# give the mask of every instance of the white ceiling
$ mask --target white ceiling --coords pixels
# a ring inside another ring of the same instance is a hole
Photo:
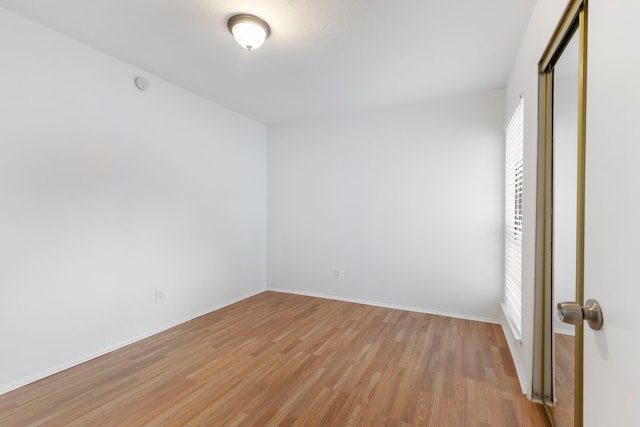
[[[455,94],[504,87],[535,0],[55,0],[0,0],[0,5],[101,50],[259,121],[273,123]],[[226,27],[226,20],[235,13],[252,13],[267,21],[273,33],[260,49],[247,53],[234,42]]]

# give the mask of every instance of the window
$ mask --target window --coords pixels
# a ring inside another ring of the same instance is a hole
[[[503,309],[507,319],[513,328],[517,338],[520,338],[521,330],[521,258],[522,236],[523,202],[523,105],[522,98],[506,127],[505,202],[505,291]]]

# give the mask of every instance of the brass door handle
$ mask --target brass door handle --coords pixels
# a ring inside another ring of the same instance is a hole
[[[592,330],[601,330],[603,323],[603,316],[600,304],[594,299],[590,299],[586,301],[584,308],[575,302],[564,302],[558,303],[557,308],[558,317],[562,322],[575,325],[581,325],[585,320]]]

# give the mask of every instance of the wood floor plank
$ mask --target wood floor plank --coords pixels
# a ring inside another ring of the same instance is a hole
[[[9,427],[40,426],[373,426],[548,426],[544,410],[526,399],[521,393],[506,341],[498,325],[330,300],[272,292],[263,293],[196,319],[40,381],[0,396],[0,425]]]
[[[556,405],[552,410],[556,425],[559,427],[568,427],[574,425],[574,396],[575,366],[575,337],[570,335],[559,334],[555,333],[555,379]]]

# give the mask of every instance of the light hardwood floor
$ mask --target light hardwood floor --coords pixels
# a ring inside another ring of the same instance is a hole
[[[189,425],[218,426],[509,426],[548,426],[544,410],[522,396],[504,336],[498,325],[316,298],[267,292],[193,320],[134,344],[14,391],[0,396],[0,426],[176,426]]]

